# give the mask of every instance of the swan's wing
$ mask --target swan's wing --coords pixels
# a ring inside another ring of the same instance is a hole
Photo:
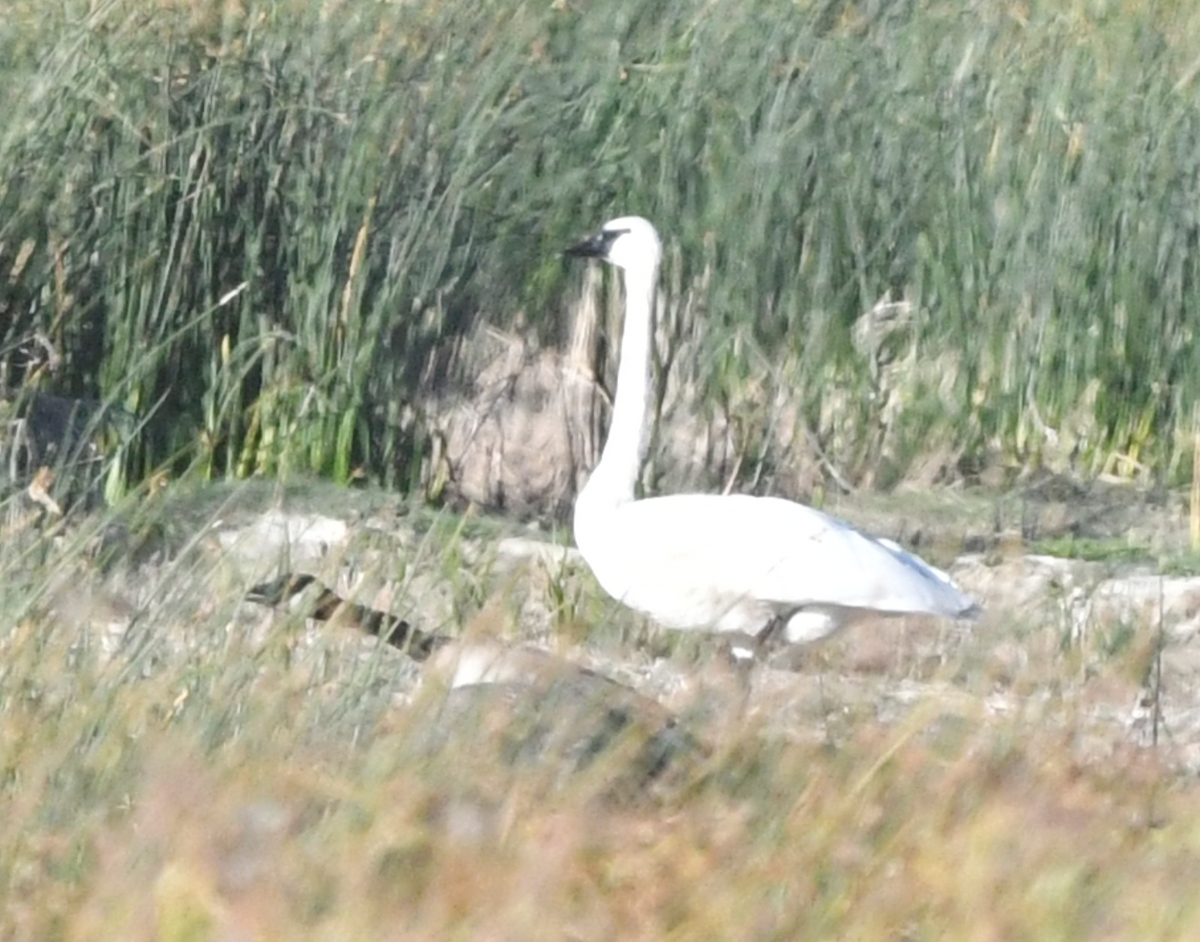
[[[969,614],[974,605],[944,574],[893,544],[868,537],[846,523],[814,509],[782,499],[744,496],[675,495],[630,503],[619,508],[613,534],[619,533],[623,549],[616,564],[631,600],[676,597],[690,591],[697,600],[695,610],[719,600],[756,599],[777,609],[808,605],[896,612],[922,612],[953,617]],[[654,612],[650,605],[636,604],[644,610]]]

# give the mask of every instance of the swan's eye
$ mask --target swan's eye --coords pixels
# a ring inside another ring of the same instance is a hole
[[[581,243],[566,250],[565,254],[569,256],[584,257],[606,258],[616,240],[627,233],[629,229],[602,229],[598,233]]]
[[[601,254],[607,255],[616,241],[622,236],[628,234],[630,230],[626,229],[613,229],[609,230],[602,230],[600,234],[600,240],[602,245]]]

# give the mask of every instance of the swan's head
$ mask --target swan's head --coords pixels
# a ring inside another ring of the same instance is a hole
[[[600,258],[624,270],[657,268],[661,260],[662,245],[654,226],[643,217],[629,216],[611,220],[603,225],[599,232],[582,242],[566,250],[566,254],[571,256]]]
[[[304,573],[288,573],[274,579],[254,586],[245,595],[246,600],[271,607],[277,606],[289,611],[311,617],[324,606],[336,608],[342,604],[343,600],[312,575]],[[323,618],[328,616],[316,615]]]

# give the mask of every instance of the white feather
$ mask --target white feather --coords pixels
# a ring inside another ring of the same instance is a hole
[[[784,620],[789,641],[815,641],[862,613],[924,613],[949,617],[973,617],[979,607],[953,585],[948,576],[889,541],[874,539],[813,508],[779,498],[685,494],[635,500],[634,490],[643,458],[651,360],[650,350],[661,244],[652,224],[639,217],[625,217],[607,222],[598,235],[568,252],[600,257],[624,270],[626,311],[612,422],[601,460],[575,503],[574,527],[577,545],[603,588],[616,599],[670,628],[757,634],[776,619]]]

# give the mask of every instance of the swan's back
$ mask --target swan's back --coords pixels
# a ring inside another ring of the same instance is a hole
[[[576,538],[603,587],[617,599],[647,614],[668,627],[756,633],[772,620],[806,608],[830,612],[926,613],[948,617],[970,617],[977,608],[944,574],[891,542],[870,538],[844,522],[812,508],[783,499],[692,494],[668,496],[624,503],[613,510],[602,527],[584,527]]]
[[[697,760],[703,759],[706,749],[662,704],[615,680],[546,651],[481,642],[449,647],[439,652],[431,666],[441,682],[414,702],[414,733],[408,745],[422,755],[470,755],[475,762],[500,759],[500,766],[540,767],[562,785],[583,771],[596,774],[596,782],[607,796],[635,800],[667,773],[684,778]]]

